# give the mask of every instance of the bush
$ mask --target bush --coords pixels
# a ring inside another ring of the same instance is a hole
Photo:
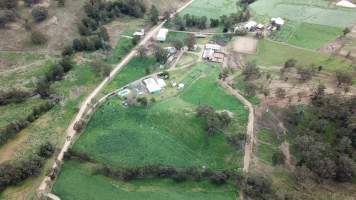
[[[278,151],[276,152],[272,155],[272,161],[273,165],[283,165],[285,162],[285,155],[282,153],[284,152]]]
[[[47,41],[47,39],[46,34],[45,36],[42,32],[38,31],[33,31],[31,34],[31,40],[33,44],[38,45],[42,45],[46,43]]]
[[[16,17],[16,15],[15,11],[11,10],[0,10],[0,28],[4,28],[5,27],[7,23],[15,21]]]
[[[0,105],[6,105],[12,103],[20,103],[24,101],[29,97],[31,96],[31,93],[16,89],[13,88],[8,91],[0,91]]]
[[[38,153],[39,156],[45,158],[50,158],[54,153],[55,149],[53,145],[50,143],[48,142],[40,146],[40,149]]]
[[[45,20],[48,16],[48,12],[47,8],[39,6],[40,7],[35,7],[32,11],[31,13],[33,17],[36,22],[41,22]]]

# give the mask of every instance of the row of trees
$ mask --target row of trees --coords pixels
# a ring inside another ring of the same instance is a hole
[[[30,92],[28,92],[14,88],[11,89],[7,91],[0,91],[0,106],[6,105],[12,103],[20,103],[26,100],[26,99],[32,95]]]
[[[210,22],[209,25],[211,28],[218,27],[219,25],[223,26],[225,32],[232,30],[233,26],[238,23],[248,21],[251,16],[250,12],[245,4],[242,4],[241,9],[239,12],[233,13],[228,16],[226,15],[221,16],[219,19],[210,18]],[[208,19],[205,15],[200,17],[193,15],[187,14],[182,17],[178,15],[172,21],[178,30],[186,30],[186,28],[190,28],[193,27],[201,29],[206,29],[208,26]]]
[[[54,148],[52,144],[48,143],[42,145],[38,151],[37,154],[28,159],[22,161],[9,163],[5,163],[0,165],[0,192],[4,190],[6,187],[11,186],[17,185],[23,181],[30,177],[38,176],[41,174],[41,170],[44,165],[45,159],[51,157],[54,152]]]
[[[9,123],[4,129],[0,130],[0,145],[1,145],[5,144],[8,140],[16,136],[19,132],[25,128],[31,123],[33,122],[40,117],[40,116],[48,111],[53,108],[55,104],[51,102],[49,102],[38,106],[34,107],[30,113],[26,116],[23,118],[17,120],[17,121]]]
[[[339,182],[350,182],[356,175],[354,159],[354,152],[356,148],[356,128],[355,123],[356,97],[348,98],[343,98],[335,96],[327,96],[324,91],[325,87],[320,86],[315,90],[311,105],[304,107],[291,107],[286,114],[286,124],[288,125],[290,134],[295,138],[294,149],[299,159],[298,165],[301,170],[308,169],[319,181],[325,179],[332,179]]]

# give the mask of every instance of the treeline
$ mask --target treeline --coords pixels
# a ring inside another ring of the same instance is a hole
[[[294,139],[293,149],[298,160],[296,174],[297,181],[303,181],[306,179],[312,179],[320,182],[325,179],[330,179],[339,182],[351,182],[356,176],[355,166],[356,130],[355,118],[356,114],[356,97],[348,98],[344,98],[332,95],[325,95],[325,87],[319,86],[314,92],[311,104],[305,107],[293,107],[286,111],[286,123],[289,128],[289,133]]]
[[[31,177],[39,176],[44,165],[45,160],[53,155],[55,150],[52,144],[48,143],[42,145],[35,156],[34,154],[32,157],[22,161],[13,162],[9,163],[5,163],[0,165],[0,193],[4,190],[9,186],[13,186],[17,185],[28,178]]]
[[[6,127],[0,130],[0,146],[4,144],[10,139],[14,137],[22,130],[28,126],[42,115],[54,107],[55,104],[51,102],[47,102],[47,103],[37,106],[32,109],[31,113],[26,116],[23,118],[17,120],[17,121],[9,123]]]
[[[241,7],[241,10],[235,13],[230,14],[229,16],[225,15],[223,15],[219,18],[216,19],[212,18],[209,19],[205,16],[198,16],[187,14],[182,17],[178,15],[174,18],[172,22],[177,29],[183,31],[187,29],[188,28],[192,28],[205,29],[209,27],[214,28],[220,26],[224,27],[223,32],[227,32],[231,30],[232,30],[233,26],[238,23],[248,21],[251,16],[250,12],[247,5],[245,4],[238,4],[239,7]]]
[[[100,164],[95,161],[89,157],[85,152],[79,152],[72,150],[67,151],[64,157],[67,160],[77,160],[81,162],[88,162],[95,163],[94,173],[117,179],[124,181],[130,181],[140,179],[167,178],[171,179],[177,182],[190,181],[210,181],[215,184],[220,185],[230,182],[234,183],[234,184],[242,182],[242,175],[232,170],[218,170],[204,169],[200,167],[196,167],[180,168],[168,166],[156,165],[152,165],[140,167],[120,168],[115,168],[105,165]]]
[[[13,103],[20,103],[24,101],[29,97],[32,96],[32,93],[28,92],[13,88],[8,91],[0,91],[0,106],[1,106]]]
[[[70,55],[76,52],[85,51],[93,51],[101,49],[107,50],[111,48],[108,43],[109,39],[109,36],[106,29],[103,25],[104,25],[111,21],[120,17],[126,15],[134,17],[143,17],[146,11],[146,9],[142,1],[136,0],[105,1],[103,0],[93,0],[86,3],[84,9],[86,15],[81,21],[78,25],[78,30],[82,37],[73,40],[72,45],[66,46],[62,54],[65,55]]]

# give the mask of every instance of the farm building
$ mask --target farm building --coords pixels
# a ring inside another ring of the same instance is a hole
[[[161,29],[160,30],[158,34],[156,39],[158,39],[156,40],[162,42],[166,41],[167,35],[169,31],[168,29],[163,28]]]
[[[138,32],[136,32],[132,35],[135,36],[139,36],[141,38],[145,35],[145,31],[146,30],[142,29]]]
[[[244,26],[245,29],[249,31],[253,30],[257,25],[257,22],[253,21],[248,21],[250,22],[247,22]]]
[[[282,18],[278,17],[276,18],[271,18],[271,22],[278,26],[282,26],[286,23],[285,22]]]
[[[157,93],[161,91],[166,85],[165,81],[162,79],[157,79],[157,80],[154,78],[148,78],[144,80],[143,81],[146,86],[147,90],[151,93]]]
[[[209,60],[209,61],[222,63],[224,60],[225,54],[220,50],[222,49],[220,45],[214,44],[207,44],[206,43],[205,48],[203,52],[203,56],[202,54],[203,59]]]

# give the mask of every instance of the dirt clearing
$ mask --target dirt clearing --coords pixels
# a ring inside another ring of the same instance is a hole
[[[239,37],[233,41],[233,50],[239,53],[249,54],[253,54],[256,53],[257,50],[258,40],[254,38],[250,37]]]

